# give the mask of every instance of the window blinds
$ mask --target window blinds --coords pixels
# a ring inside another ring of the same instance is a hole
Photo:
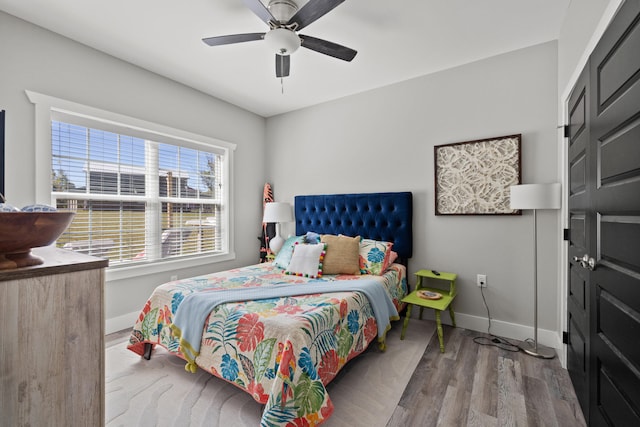
[[[52,196],[58,208],[74,210],[76,215],[72,224],[58,240],[58,246],[94,255],[108,258],[111,265],[134,262],[155,261],[173,257],[222,251],[223,246],[222,203],[225,188],[223,168],[225,163],[224,150],[214,147],[204,150],[199,146],[166,137],[162,138],[126,127],[119,128],[112,123],[93,122],[89,119],[64,114],[65,121],[51,120],[51,138]]]

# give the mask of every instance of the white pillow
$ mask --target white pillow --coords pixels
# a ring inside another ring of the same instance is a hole
[[[324,258],[326,245],[324,243],[312,244],[306,244],[296,243],[294,246],[294,251],[288,266],[284,273],[294,275],[314,278],[322,276],[322,263]]]

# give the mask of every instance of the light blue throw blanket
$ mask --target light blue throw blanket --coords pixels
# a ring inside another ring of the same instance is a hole
[[[343,280],[297,284],[285,283],[256,287],[231,288],[222,290],[198,292],[185,296],[176,311],[171,329],[179,340],[182,354],[188,360],[185,369],[192,372],[196,371],[195,359],[199,354],[203,328],[206,320],[211,311],[218,305],[231,302],[248,301],[300,295],[354,291],[363,293],[368,299],[372,307],[378,330],[378,339],[384,347],[384,337],[390,326],[390,320],[400,319],[397,310],[383,284],[373,279],[360,279],[356,280]]]

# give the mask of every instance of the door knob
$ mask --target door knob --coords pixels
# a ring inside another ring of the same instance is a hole
[[[595,270],[596,266],[596,262],[594,258],[589,256],[588,254],[584,254],[582,257],[574,256],[573,255],[573,260],[574,262],[578,262],[582,267],[590,270],[591,271]]]

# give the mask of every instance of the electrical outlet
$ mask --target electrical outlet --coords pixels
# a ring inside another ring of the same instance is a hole
[[[477,277],[477,286],[480,287],[487,287],[487,279],[486,275],[480,274],[478,274]]]
[[[178,276],[177,275],[173,275],[171,276],[170,277],[170,281],[174,281],[178,280]]]

